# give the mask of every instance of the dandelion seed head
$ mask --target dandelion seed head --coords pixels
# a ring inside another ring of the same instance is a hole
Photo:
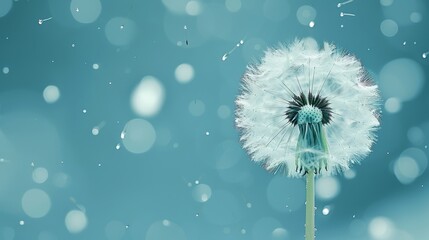
[[[311,170],[324,175],[330,175],[349,168],[352,163],[357,163],[368,154],[375,139],[375,131],[379,125],[379,98],[378,87],[372,83],[359,61],[353,56],[336,48],[333,44],[325,43],[321,49],[313,38],[308,38],[267,50],[258,64],[249,66],[242,79],[241,92],[236,100],[236,123],[241,135],[240,140],[252,159],[271,171],[284,173],[289,176],[300,176]]]

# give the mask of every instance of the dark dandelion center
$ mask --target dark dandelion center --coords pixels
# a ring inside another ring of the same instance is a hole
[[[299,124],[306,123],[315,123],[321,121],[323,125],[330,123],[332,116],[332,110],[329,102],[326,97],[321,97],[318,93],[315,97],[310,91],[307,96],[302,92],[298,95],[293,95],[291,101],[288,101],[289,105],[285,113],[286,119],[295,126]],[[305,113],[305,119],[302,118],[303,114],[301,113]]]

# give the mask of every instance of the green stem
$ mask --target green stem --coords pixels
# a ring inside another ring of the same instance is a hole
[[[314,240],[315,238],[315,201],[314,180],[314,171],[309,171],[306,175],[306,214],[305,235],[305,240]]]

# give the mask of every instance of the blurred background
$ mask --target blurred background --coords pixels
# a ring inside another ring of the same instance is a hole
[[[427,78],[429,74],[429,22],[428,4],[425,0],[327,1],[279,0],[131,0],[116,1],[99,0],[0,0],[0,240],[124,239],[157,240],[283,240],[304,238],[304,180],[270,174],[253,162],[241,147],[234,123],[235,100],[240,88],[240,79],[249,64],[256,63],[266,48],[310,36],[321,43],[328,41],[357,56],[379,85],[382,97],[382,124],[372,153],[359,165],[341,175],[316,179],[316,239],[343,240],[387,239],[392,240],[423,240],[429,235],[429,175],[427,170],[429,133],[429,100]]]

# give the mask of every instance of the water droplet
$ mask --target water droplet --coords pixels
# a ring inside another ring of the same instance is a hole
[[[196,184],[198,185],[199,184],[199,180],[196,180],[195,183]]]
[[[115,148],[118,150],[120,149],[121,145],[118,143]]]
[[[315,26],[315,22],[314,21],[310,21],[309,23],[309,27],[312,28]]]
[[[210,132],[206,131],[205,134],[205,135],[209,136],[207,135],[210,135]]]
[[[87,110],[85,109],[82,110],[83,113],[87,113]]]
[[[20,223],[19,224],[22,226],[26,223],[22,220],[18,222]]]

